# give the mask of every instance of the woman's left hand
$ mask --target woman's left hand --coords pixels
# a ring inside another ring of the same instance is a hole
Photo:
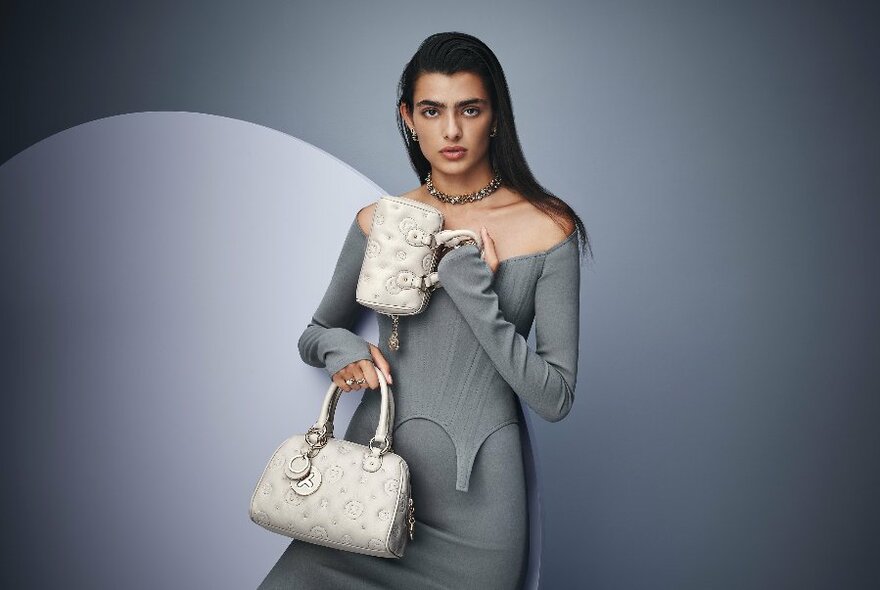
[[[481,237],[483,244],[483,249],[481,257],[487,264],[493,273],[494,274],[499,264],[497,253],[495,247],[494,241],[488,232],[485,226],[481,226]]]

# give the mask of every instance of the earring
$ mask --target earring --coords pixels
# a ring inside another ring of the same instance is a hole
[[[489,137],[494,137],[496,136],[497,128],[498,127],[494,128],[493,129],[491,133],[490,133]]]
[[[415,130],[414,132],[414,128],[411,128],[412,140],[416,142],[418,142],[418,140]]]

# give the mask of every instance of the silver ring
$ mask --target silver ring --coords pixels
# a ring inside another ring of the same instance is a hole
[[[352,378],[350,378],[345,380],[345,384],[349,386],[353,385],[355,382],[356,381]]]
[[[361,384],[366,383],[366,380],[362,378],[360,378],[356,380],[356,383]]]

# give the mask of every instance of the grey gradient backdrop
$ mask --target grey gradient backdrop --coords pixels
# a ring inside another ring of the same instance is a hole
[[[460,30],[480,36],[496,51],[508,75],[522,145],[536,177],[583,216],[594,242],[597,262],[585,270],[580,375],[574,410],[561,424],[533,422],[545,484],[543,588],[872,588],[877,586],[878,404],[880,388],[877,262],[880,179],[877,9],[868,3],[694,2],[449,2],[440,5],[397,2],[103,3],[18,2],[1,5],[0,40],[3,80],[0,162],[53,134],[108,115],[146,111],[186,111],[221,115],[278,129],[336,156],[389,192],[400,193],[416,185],[394,126],[394,89],[401,69],[422,38],[438,30]],[[143,530],[123,528],[129,463],[94,463],[94,473],[68,473],[59,466],[57,486],[46,491],[46,474],[66,461],[37,451],[63,445],[65,431],[45,429],[78,407],[92,408],[97,432],[112,424],[117,434],[106,446],[126,444],[127,426],[160,429],[171,417],[154,413],[148,395],[112,406],[91,407],[92,398],[72,399],[50,383],[59,376],[76,377],[36,336],[54,328],[61,342],[88,355],[89,340],[45,311],[62,307],[76,292],[59,292],[36,264],[57,247],[57,228],[112,231],[102,220],[78,217],[76,203],[59,194],[56,208],[34,212],[4,186],[3,317],[8,381],[2,436],[12,469],[6,479],[4,575],[18,587],[254,587],[275,554],[257,563],[244,538],[211,569],[203,566],[204,542],[225,547],[230,532],[214,522],[201,531],[162,529],[149,513],[136,513]],[[92,480],[120,534],[115,552],[91,556],[88,524],[70,532],[78,517],[65,493],[87,493]],[[296,363],[295,338],[301,327],[291,323],[283,334],[291,346],[262,363]],[[120,375],[143,384],[150,376],[134,365]],[[196,433],[206,445],[212,436],[247,438],[250,432]],[[257,371],[237,374],[242,389],[259,380]],[[149,201],[125,212],[129,216],[150,215]],[[25,298],[22,280],[42,287]],[[181,398],[180,415],[200,410]],[[193,222],[194,240],[209,235]],[[118,473],[118,485],[97,474]]]

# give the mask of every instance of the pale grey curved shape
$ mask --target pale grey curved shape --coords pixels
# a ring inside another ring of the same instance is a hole
[[[284,438],[313,424],[329,379],[325,372],[302,364],[295,343],[322,296],[353,214],[385,191],[330,154],[284,133],[235,119],[189,112],[143,112],[109,117],[74,127],[37,143],[0,167],[3,260],[9,280],[3,291],[3,310],[10,310],[8,335],[20,362],[12,379],[7,448],[24,449],[15,456],[15,481],[24,482],[16,530],[52,530],[51,536],[21,536],[18,552],[37,581],[42,576],[62,576],[70,587],[125,588],[189,587],[240,588],[256,586],[288,542],[253,525],[246,515],[250,494],[271,452]],[[538,588],[542,529],[535,459],[527,424],[522,426],[529,479],[531,542],[529,588]],[[344,396],[339,407],[338,430],[343,433],[359,397]],[[378,337],[374,315],[358,331],[374,343]],[[53,568],[43,568],[41,554],[52,555]]]

